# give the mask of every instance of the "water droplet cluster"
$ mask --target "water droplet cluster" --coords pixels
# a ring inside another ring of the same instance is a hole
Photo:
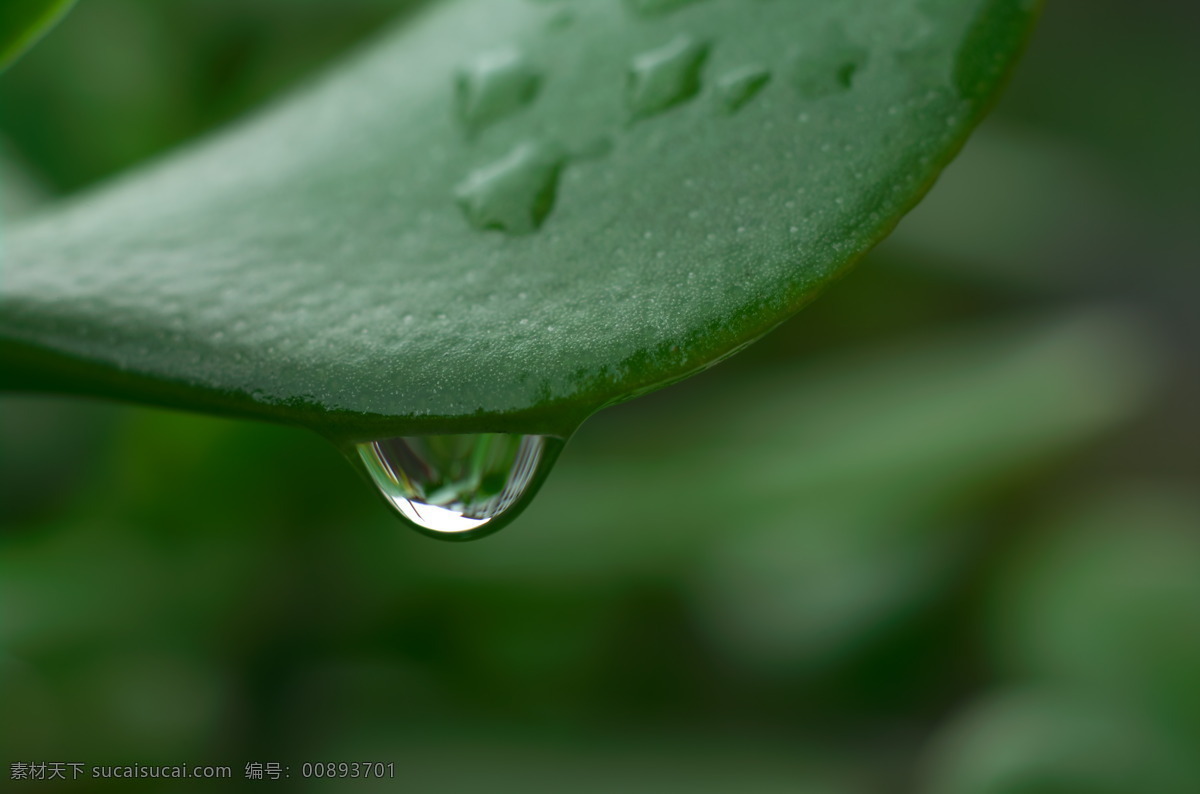
[[[573,161],[605,157],[614,147],[612,134],[601,133],[572,152],[535,134],[490,163],[475,168],[457,187],[453,196],[470,224],[477,229],[498,231],[512,235],[527,235],[540,229],[554,209],[560,178]],[[509,47],[487,52],[460,67],[455,78],[456,107],[460,122],[469,138],[477,138],[490,126],[533,107],[544,87],[548,73],[520,48]],[[625,103],[628,122],[641,123],[691,102],[704,91],[704,74],[714,48],[711,41],[683,33],[633,56],[625,67]],[[785,80],[800,95],[813,101],[850,91],[867,62],[867,49],[853,40],[841,26],[833,25],[813,44],[793,50],[787,57]],[[731,117],[750,104],[772,82],[772,69],[763,63],[748,63],[727,70],[713,81],[711,96],[717,113]],[[625,7],[636,16],[652,19],[668,16],[701,0],[625,0]],[[548,18],[558,30],[564,17],[574,20],[573,7],[560,7]]]

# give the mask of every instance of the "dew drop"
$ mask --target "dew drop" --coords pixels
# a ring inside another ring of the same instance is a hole
[[[676,11],[686,6],[699,2],[699,0],[624,0],[628,9],[638,16],[649,17],[658,16]]]
[[[470,174],[455,190],[455,198],[470,224],[481,230],[494,229],[513,234],[529,234],[539,229],[554,206],[559,178],[567,158],[559,147],[527,142],[519,145],[503,158]]]
[[[530,501],[565,443],[553,436],[487,433],[399,437],[356,444],[359,457],[380,492],[405,521],[425,535],[450,540],[471,540],[491,533],[513,520]]]
[[[855,77],[866,64],[868,54],[866,49],[850,40],[841,26],[831,26],[819,44],[794,51],[789,60],[792,82],[801,95],[807,98],[815,99],[846,92],[852,87]]]
[[[665,45],[635,57],[630,65],[627,80],[627,104],[634,120],[656,115],[690,100],[699,93],[701,86],[701,73],[710,51],[710,45],[681,34]]]
[[[504,49],[482,54],[461,68],[456,77],[456,94],[459,117],[469,133],[475,134],[487,126],[515,113],[531,103],[538,93],[542,80],[541,72],[516,49]]]
[[[732,115],[748,104],[769,81],[771,76],[769,70],[760,65],[748,65],[729,72],[717,80],[716,97],[719,107],[724,113]]]

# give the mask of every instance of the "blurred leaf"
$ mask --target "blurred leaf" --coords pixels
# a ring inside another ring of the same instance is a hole
[[[1143,403],[1151,374],[1136,331],[1104,317],[1088,317],[1046,328],[973,339],[963,333],[954,343],[895,358],[804,391],[760,388],[760,393],[789,394],[791,410],[810,417],[766,444],[767,422],[754,431],[741,421],[744,440],[757,439],[755,467],[696,479],[728,487],[725,505],[707,504],[707,511],[730,519],[710,553],[697,600],[706,625],[725,653],[758,669],[792,671],[835,663],[875,641],[944,594],[982,540],[965,515],[1009,480],[1133,414]],[[759,410],[775,416],[768,400],[759,399]]]
[[[698,3],[644,17],[617,0],[558,9],[516,0],[442,3],[281,108],[20,228],[11,238],[0,310],[0,387],[76,390],[297,423],[342,434],[502,431],[566,433],[594,410],[696,373],[764,333],[796,310],[886,232],[921,195],[988,106],[1036,15],[1029,0],[774,4]],[[719,114],[705,86],[750,62],[766,64],[775,77],[734,116]]]
[[[34,44],[71,8],[76,0],[6,0],[0,8],[0,72],[9,67],[20,55]]]
[[[1200,540],[1200,503],[1190,494],[1169,488],[1125,488],[1097,494],[1068,510],[1030,536],[1005,567],[994,593],[990,628],[993,656],[1010,670],[1082,688],[1100,697],[1145,711],[1169,729],[1183,745],[1194,749],[1200,740]]]
[[[986,287],[1051,288],[1060,290],[1104,281],[1112,264],[1105,255],[1116,248],[1129,247],[1141,208],[1117,190],[1109,172],[1111,164],[1095,161],[1065,141],[997,122],[982,126],[942,175],[926,199],[905,218],[878,253],[895,255],[912,267],[946,280],[974,279]]]
[[[46,191],[37,178],[32,174],[14,157],[6,140],[0,137],[0,221],[10,220],[25,214],[44,201]],[[2,257],[3,236],[0,236],[0,257]]]
[[[317,72],[390,21],[413,10],[422,0],[173,0],[167,4],[142,0],[106,0],[77,5],[61,25],[0,82],[0,126],[26,161],[56,194],[72,193],[238,117]]]
[[[987,697],[945,725],[934,741],[927,759],[922,794],[1170,794],[1183,794],[1193,789],[1162,745],[1155,731],[1125,712],[1059,693],[1033,690],[1015,690]]]
[[[105,449],[111,443],[113,420],[119,410],[112,406],[90,404],[79,401],[0,395],[0,533],[37,515],[49,515],[67,508],[86,485]]]

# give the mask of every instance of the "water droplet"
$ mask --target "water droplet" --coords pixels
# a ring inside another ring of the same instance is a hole
[[[541,73],[516,49],[504,49],[483,54],[461,68],[456,78],[456,93],[459,117],[469,132],[474,134],[491,124],[520,110],[532,102],[540,89]]]
[[[716,98],[721,110],[728,114],[734,114],[747,104],[770,80],[770,71],[764,67],[757,65],[748,65],[729,72],[720,78],[717,82]]]
[[[686,6],[699,2],[699,0],[626,0],[626,6],[635,14],[645,17],[651,17],[674,12]]]
[[[710,51],[710,44],[699,42],[686,35],[680,35],[665,45],[635,57],[630,66],[627,81],[627,103],[634,120],[656,115],[691,99],[699,93],[701,86],[701,72]]]
[[[357,444],[357,451],[371,478],[387,500],[403,518],[424,534],[448,540],[469,540],[491,533],[510,522],[530,502],[565,442],[553,436],[487,433],[477,434],[399,437]]]
[[[456,188],[455,197],[470,223],[478,229],[495,229],[514,234],[528,234],[538,230],[553,208],[556,197],[558,181],[566,159],[559,147],[526,142],[519,145],[501,160],[477,170]]]
[[[794,86],[805,98],[816,99],[844,92],[850,89],[856,76],[866,64],[868,53],[866,49],[850,40],[841,26],[831,26],[818,44],[795,51],[790,58],[790,70]]]

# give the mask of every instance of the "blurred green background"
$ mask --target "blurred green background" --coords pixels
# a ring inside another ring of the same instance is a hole
[[[0,780],[15,762],[231,765],[235,783],[180,783],[195,790],[243,785],[301,790],[813,792],[817,794],[1147,794],[1200,791],[1200,394],[1197,254],[1200,12],[1191,2],[1053,1],[1005,98],[927,199],[875,253],[825,297],[746,353],[681,385],[602,413],[581,428],[536,502],[510,530],[474,545],[440,544],[403,529],[329,445],[304,431],[78,401],[4,394],[0,406]],[[285,92],[417,4],[400,0],[107,0],[85,3],[0,81],[0,197],[10,218],[86,188]],[[393,762],[395,781],[300,780],[303,761]],[[290,764],[288,782],[241,781],[247,762]],[[29,784],[39,790],[85,790],[85,781]]]

